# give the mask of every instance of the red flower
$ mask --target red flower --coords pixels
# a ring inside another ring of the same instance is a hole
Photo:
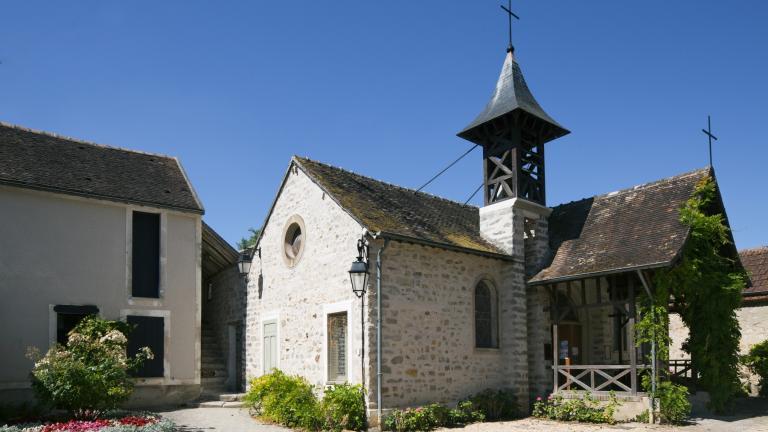
[[[120,425],[130,425],[139,427],[144,426],[148,424],[152,424],[156,422],[156,420],[152,418],[141,417],[133,416],[128,416],[119,420]]]

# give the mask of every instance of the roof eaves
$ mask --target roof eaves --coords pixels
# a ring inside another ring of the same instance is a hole
[[[496,259],[507,261],[515,261],[515,257],[511,255],[486,251],[442,243],[420,238],[385,232],[379,232],[376,236],[392,240],[434,247],[452,251],[460,252]]]
[[[0,179],[0,185],[4,185],[26,189],[80,197],[93,199],[97,199],[126,204],[133,204],[157,208],[161,208],[189,213],[203,214],[203,210],[199,208],[192,208],[159,203],[155,202],[132,199],[108,195],[85,192],[77,190],[32,184],[4,179]]]
[[[536,276],[532,277],[527,283],[530,286],[536,286],[540,285],[570,281],[581,279],[604,276],[609,274],[622,273],[632,271],[653,269],[658,268],[668,267],[675,261],[674,260],[649,264],[616,268],[595,272],[591,272],[575,274],[552,278],[534,280]]]

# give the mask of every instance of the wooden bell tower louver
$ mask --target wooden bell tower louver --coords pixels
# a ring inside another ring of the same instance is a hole
[[[483,147],[484,179],[484,201],[485,205],[513,198],[522,198],[546,206],[544,144],[569,133],[543,110],[532,95],[526,83],[520,68],[514,57],[514,50],[510,45],[494,94],[485,108],[470,125],[457,135]]]

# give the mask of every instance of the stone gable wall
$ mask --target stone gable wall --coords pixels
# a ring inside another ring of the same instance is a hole
[[[255,258],[248,281],[245,337],[246,353],[246,379],[262,375],[262,322],[266,319],[278,319],[278,368],[289,374],[299,374],[307,378],[311,384],[323,387],[326,383],[325,332],[325,314],[331,304],[348,310],[348,376],[351,383],[360,383],[360,302],[352,292],[348,274],[349,266],[357,254],[356,243],[362,233],[362,227],[342,209],[299,169],[292,169],[276,202],[259,244],[261,248],[261,260]],[[301,216],[305,225],[303,254],[294,267],[289,267],[284,259],[284,228],[288,219],[295,215]]]

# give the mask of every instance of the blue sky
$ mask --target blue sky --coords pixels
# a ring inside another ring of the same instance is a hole
[[[0,22],[0,120],[111,145],[179,156],[207,208],[205,219],[231,243],[262,223],[292,154],[299,154],[407,187],[417,187],[470,146],[455,136],[487,103],[502,64],[507,36],[506,19],[496,1],[262,1],[108,1],[47,2],[4,1]],[[547,144],[547,204],[554,205],[692,170],[707,165],[707,144],[701,130],[712,113],[714,133],[721,138],[715,145],[715,165],[738,248],[768,244],[768,154],[765,125],[768,112],[768,2],[756,0],[729,2],[708,0],[588,1],[526,0],[512,6],[522,19],[514,25],[516,53],[531,89],[543,107],[573,134]],[[483,180],[479,150],[474,152],[428,188],[429,192],[463,202]]]

